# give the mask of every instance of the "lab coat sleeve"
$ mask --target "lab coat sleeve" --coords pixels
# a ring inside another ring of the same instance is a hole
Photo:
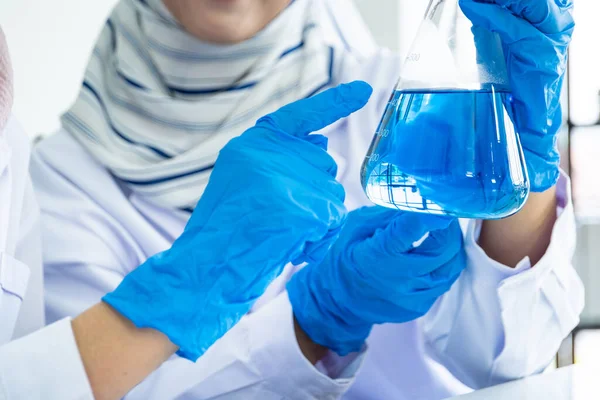
[[[12,338],[22,301],[26,290],[30,272],[28,267],[14,258],[14,247],[15,237],[19,232],[16,226],[12,224],[13,214],[20,211],[21,196],[15,186],[14,181],[20,179],[25,179],[25,176],[20,176],[12,164],[12,159],[15,155],[6,137],[11,132],[0,132],[0,345],[6,343]]]
[[[13,339],[21,337],[40,329],[45,325],[44,304],[43,271],[40,217],[39,208],[35,199],[33,189],[29,178],[27,178],[20,222],[18,238],[15,251],[15,260],[29,270],[29,279],[14,332]]]
[[[477,389],[542,372],[554,358],[562,341],[578,323],[584,304],[584,288],[571,262],[575,248],[575,222],[568,178],[562,174],[558,186],[559,216],[552,233],[551,242],[544,257],[532,269],[529,259],[525,259],[514,269],[500,264],[489,258],[477,243],[481,221],[471,221],[466,231],[465,245],[468,258],[467,268],[448,294],[439,300],[434,307],[420,322],[425,335],[427,349],[432,357],[443,365],[457,378],[471,388]]]
[[[28,172],[30,150],[28,137],[14,117],[10,117],[4,132],[0,132],[0,322],[0,345],[12,339],[42,328],[44,323],[41,248],[39,224],[40,215]]]
[[[0,319],[1,323],[0,328],[0,345],[9,342],[13,336],[17,320],[21,306],[28,284],[30,272],[28,267],[8,254],[0,252]]]
[[[16,119],[11,117],[4,132],[0,132],[0,322],[0,345],[23,334],[39,329],[43,326],[43,309],[41,275],[41,245],[39,241],[39,210],[36,203],[28,173],[29,153],[29,140]]]
[[[70,319],[65,319],[34,333],[0,347],[0,400],[39,400],[43,399],[54,400],[93,400],[93,395],[78,350],[72,330]]]
[[[74,338],[69,319],[55,325],[43,329],[43,298],[39,220],[40,216],[28,174],[29,154],[29,140],[15,120],[11,118],[4,133],[0,132],[0,400],[21,400],[51,399],[80,400],[93,398]],[[11,339],[37,330],[37,332],[18,340]]]

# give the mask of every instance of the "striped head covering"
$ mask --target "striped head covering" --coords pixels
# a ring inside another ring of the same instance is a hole
[[[8,51],[8,47],[2,30],[0,27],[0,135],[2,132],[10,115],[13,102],[13,88],[12,69]]]
[[[96,158],[115,176],[137,193],[164,207],[192,210],[203,192],[220,149],[229,141],[253,125],[258,118],[290,102],[310,96],[333,84],[341,55],[353,51],[364,55],[371,47],[370,34],[358,16],[344,9],[344,15],[354,15],[338,22],[331,4],[352,8],[350,0],[295,0],[274,20],[253,38],[239,44],[225,45],[203,42],[187,33],[171,15],[160,0],[121,0],[113,11],[100,35],[88,65],[81,91],[74,105],[62,117],[63,126]],[[352,29],[354,37],[361,37],[361,49],[351,49],[340,27]]]

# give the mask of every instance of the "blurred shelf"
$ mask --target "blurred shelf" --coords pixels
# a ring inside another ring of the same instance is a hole
[[[584,365],[597,371],[600,370],[600,330],[596,329],[586,329],[577,331],[575,338],[575,360],[576,364]]]
[[[595,225],[600,224],[600,126],[591,126],[589,127],[576,127],[572,128],[570,137],[571,147],[571,173],[573,193],[573,199],[575,206],[575,212],[579,223],[585,225]]]

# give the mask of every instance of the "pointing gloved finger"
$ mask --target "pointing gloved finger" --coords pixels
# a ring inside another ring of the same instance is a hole
[[[372,93],[372,87],[363,81],[357,81],[347,84],[343,84],[312,97],[298,101],[283,107],[277,111],[262,118],[257,122],[257,126],[264,127],[270,127],[275,130],[284,132],[297,137],[304,137],[309,134],[320,130],[364,107],[367,103]]]

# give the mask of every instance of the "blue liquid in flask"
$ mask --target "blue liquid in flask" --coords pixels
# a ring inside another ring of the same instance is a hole
[[[512,215],[524,205],[529,192],[529,184],[523,155],[518,136],[511,118],[513,114],[513,100],[510,92],[491,89],[476,91],[396,91],[391,98],[362,167],[361,175],[363,187],[371,201],[378,205],[402,210],[467,218],[496,219]]]

